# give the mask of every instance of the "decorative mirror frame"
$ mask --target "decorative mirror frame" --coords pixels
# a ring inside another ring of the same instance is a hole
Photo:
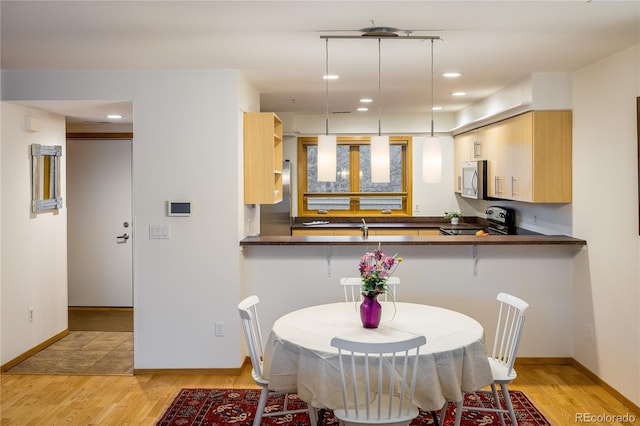
[[[37,144],[31,144],[32,170],[32,211],[36,213],[47,210],[58,209],[62,208],[62,202],[60,180],[60,159],[62,155],[62,146],[49,146]]]

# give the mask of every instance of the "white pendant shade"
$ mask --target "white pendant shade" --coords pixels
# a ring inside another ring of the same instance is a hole
[[[317,180],[320,182],[336,182],[336,168],[337,148],[336,135],[319,135],[318,138],[317,161]]]
[[[442,179],[442,148],[440,138],[431,136],[426,138],[423,145],[422,160],[422,165],[423,183],[440,183]]]
[[[390,161],[389,140],[388,136],[371,136],[371,183],[386,183],[390,182]]]

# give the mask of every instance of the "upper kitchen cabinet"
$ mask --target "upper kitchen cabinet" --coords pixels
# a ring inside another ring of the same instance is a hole
[[[282,141],[283,137],[282,122],[276,114],[268,112],[252,113],[244,113],[244,204],[274,204],[282,201],[282,183],[283,148]]]
[[[461,174],[462,168],[462,164],[467,161],[487,159],[484,155],[484,148],[481,139],[481,131],[476,129],[456,136],[454,140],[454,191],[460,194],[462,185],[462,178]]]
[[[488,149],[489,153],[487,165],[487,178],[486,193],[489,197],[500,198],[508,198],[507,194],[511,194],[506,185],[506,178],[509,174],[509,162],[507,159],[507,151],[508,143],[511,139],[510,133],[514,133],[512,127],[515,123],[508,120],[504,120],[482,128],[481,131],[486,141],[485,145]],[[528,154],[521,152],[522,156]]]
[[[491,147],[488,157],[488,170],[487,177],[488,197],[527,202],[544,203],[567,203],[572,201],[572,111],[532,111],[483,127],[480,132]]]

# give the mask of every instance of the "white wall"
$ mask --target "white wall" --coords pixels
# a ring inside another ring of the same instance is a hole
[[[575,73],[573,81],[574,105],[574,170],[573,223],[575,235],[588,240],[588,249],[577,257],[574,266],[574,357],[592,371],[635,403],[640,405],[640,276],[638,268],[640,257],[638,230],[638,185],[636,99],[640,94],[640,49],[636,46],[583,68]]]
[[[161,368],[233,368],[239,366],[243,358],[236,306],[240,295],[239,221],[243,221],[239,187],[240,109],[258,105],[256,91],[248,89],[236,70],[188,71],[3,71],[3,97],[7,100],[33,99],[38,100],[107,100],[132,101],[134,106],[133,172],[134,206],[134,365],[136,369]],[[165,203],[171,199],[190,199],[193,203],[193,215],[187,218],[167,218]],[[148,240],[148,225],[170,225],[170,240]],[[225,337],[214,337],[214,324],[217,320],[226,323]],[[21,238],[4,234],[3,241],[9,247]],[[3,303],[8,304],[12,301],[3,298]]]
[[[495,121],[497,117],[505,118],[511,115],[530,109],[536,110],[571,109],[571,75],[567,73],[548,73],[533,73],[503,88],[489,96],[457,112],[454,118],[456,134]]]
[[[1,365],[6,363],[67,328],[67,263],[66,240],[67,221],[65,200],[66,188],[66,163],[65,122],[64,117],[3,102],[1,106],[2,117],[1,134],[1,220],[0,228],[2,232],[0,269],[1,273]],[[62,146],[61,173],[61,186],[64,208],[35,214],[31,210],[31,164],[30,147],[32,143]],[[28,132],[24,130],[24,119],[26,115],[38,117],[41,127],[40,132]],[[34,307],[33,323],[28,320],[28,307]]]
[[[2,209],[0,204],[0,333],[0,356],[0,365],[4,365],[3,356],[2,328],[4,323],[2,316],[3,292],[3,282],[2,265],[3,261],[2,252],[3,242],[2,219]],[[4,180],[2,178],[2,157],[2,143],[3,139],[0,127],[0,203],[2,199],[2,184]],[[4,106],[0,101],[0,126],[2,125],[2,118],[4,114]],[[1,81],[0,82],[0,100],[2,99],[2,94]],[[0,81],[3,72],[0,69]]]
[[[238,160],[237,176],[239,184],[238,187],[238,200],[240,204],[240,210],[242,214],[242,219],[239,223],[238,236],[252,235],[259,232],[260,214],[259,205],[248,205],[244,204],[244,163],[243,140],[243,116],[244,112],[260,112],[260,107],[259,102],[260,96],[259,92],[245,80],[241,78],[240,82],[238,100],[240,103],[238,113],[238,132],[239,142],[237,146],[238,150],[237,156]]]
[[[237,249],[239,212],[238,193],[238,73],[233,71],[175,71],[142,73],[144,77],[138,81],[133,95],[134,109],[134,206],[136,229],[134,244],[134,368],[182,368],[237,367],[240,362],[240,334],[231,330],[237,322],[236,304],[239,297],[239,258]],[[165,214],[165,202],[171,199],[192,200],[193,214],[187,218],[168,218]],[[150,224],[168,224],[171,228],[171,240],[148,240],[145,233]],[[213,337],[215,321],[225,322],[228,330],[226,337]]]
[[[478,252],[477,277],[473,273],[472,246],[430,246],[382,245],[384,252],[390,255],[397,253],[404,259],[395,273],[402,281],[397,294],[398,301],[436,305],[462,312],[478,320],[484,327],[488,343],[493,341],[497,312],[496,295],[503,290],[525,299],[530,305],[519,354],[526,357],[572,357],[571,309],[572,259],[581,248],[569,246],[479,246]],[[364,252],[371,250],[378,245],[373,242],[373,247],[361,246],[251,246],[243,251],[246,267],[244,274],[261,303],[260,310],[261,324],[266,334],[277,318],[292,310],[316,304],[345,300],[338,282],[342,276],[358,276],[358,260]]]

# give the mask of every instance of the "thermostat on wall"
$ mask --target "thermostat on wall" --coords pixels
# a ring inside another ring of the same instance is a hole
[[[167,216],[191,216],[191,201],[167,201]]]

